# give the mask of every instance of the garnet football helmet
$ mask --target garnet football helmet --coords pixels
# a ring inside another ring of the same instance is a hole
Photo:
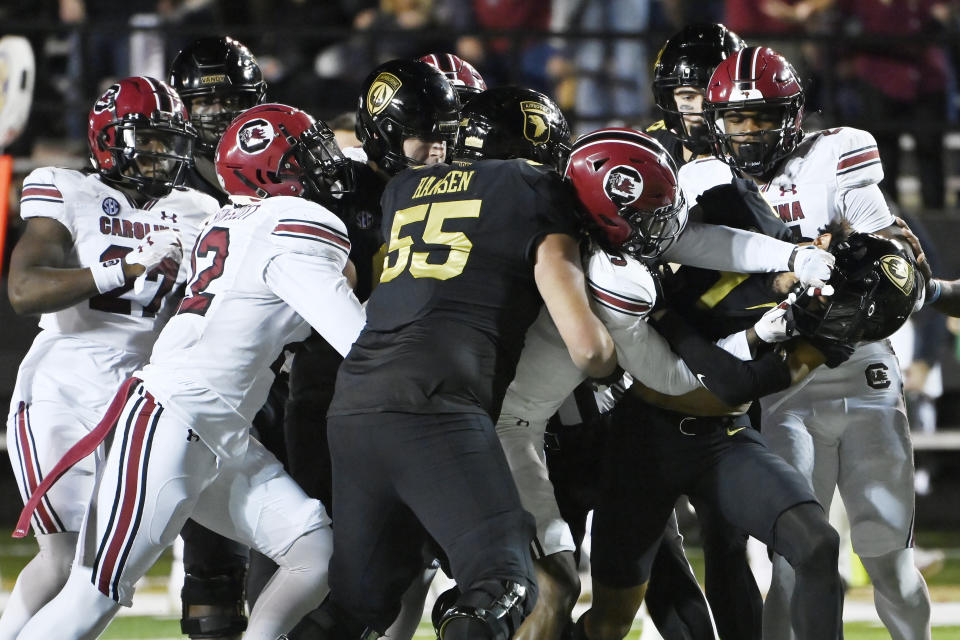
[[[460,126],[454,146],[454,156],[475,159],[499,159],[522,158],[536,161],[562,171],[570,148],[570,129],[564,116],[555,102],[545,95],[530,89],[506,86],[489,89],[472,98],[462,109]]]
[[[677,134],[686,147],[700,154],[710,152],[706,126],[690,128],[682,117],[691,113],[681,113],[678,109],[673,90],[679,87],[691,87],[705,92],[714,69],[725,59],[745,46],[739,36],[719,23],[702,23],[688,25],[670,38],[659,52],[654,69],[653,90],[656,104],[663,113],[666,125]]]
[[[104,179],[134,188],[143,195],[152,198],[163,197],[182,181],[184,169],[192,162],[192,146],[197,136],[195,128],[189,123],[187,113],[178,94],[167,83],[145,76],[137,76],[124,79],[113,85],[97,100],[88,117],[88,144],[93,165]]]
[[[836,263],[828,283],[835,291],[828,297],[821,297],[805,292],[800,295],[793,307],[798,332],[802,335],[842,343],[850,343],[862,340],[880,340],[888,337],[903,325],[915,307],[924,288],[923,280],[913,259],[897,242],[874,234],[855,233],[829,250],[836,256]]]
[[[687,221],[687,206],[677,180],[676,167],[669,153],[652,137],[630,129],[606,128],[580,136],[573,144],[564,176],[572,185],[582,208],[600,242],[606,249],[625,253],[638,258],[656,259],[669,247],[682,231]]]
[[[790,63],[780,54],[767,47],[747,47],[724,60],[714,72],[708,85],[704,103],[705,118],[716,139],[716,154],[748,175],[764,176],[774,168],[777,162],[796,148],[803,136],[802,123],[804,92],[796,72]],[[771,129],[747,134],[726,133],[724,116],[737,111],[758,112],[771,116],[780,125]]]
[[[374,161],[387,173],[394,174],[416,163],[403,153],[403,141],[409,138],[417,138],[427,141],[446,141],[449,148],[456,134],[460,104],[453,86],[443,73],[422,61],[397,59],[382,64],[369,74],[362,86],[357,114],[356,133],[368,158]]]
[[[333,132],[321,121],[317,121],[301,110],[283,104],[269,103],[254,107],[242,113],[227,128],[216,151],[215,166],[220,185],[229,195],[262,198],[273,196],[301,196],[328,204],[330,196],[340,195],[352,186],[351,163],[343,155],[336,143]]]
[[[487,89],[485,81],[473,65],[454,54],[446,53],[430,54],[420,57],[419,60],[432,66],[445,75],[454,87],[460,99],[461,103],[465,103],[468,98]]]
[[[186,104],[191,119],[197,128],[200,136],[198,150],[206,156],[212,157],[221,136],[230,122],[241,112],[265,100],[266,86],[260,67],[248,47],[231,37],[208,37],[199,39],[179,52],[170,67],[169,82],[177,91]],[[215,113],[200,113],[201,108],[193,102],[214,98],[220,101],[220,110]]]

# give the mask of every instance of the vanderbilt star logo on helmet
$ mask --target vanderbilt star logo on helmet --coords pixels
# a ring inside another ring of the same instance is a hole
[[[367,109],[371,116],[375,116],[386,108],[395,94],[402,84],[400,80],[394,75],[387,72],[383,72],[376,77],[369,89],[367,95]]]
[[[892,283],[906,295],[909,296],[914,288],[915,280],[913,276],[913,267],[908,261],[901,257],[896,255],[888,254],[880,258],[881,267],[884,274],[890,279]]]
[[[94,113],[100,113],[108,109],[114,108],[116,103],[116,99],[120,91],[120,84],[114,84],[104,92],[104,93],[97,101],[94,106]]]
[[[618,206],[628,205],[638,200],[642,194],[644,185],[643,177],[636,168],[624,165],[618,165],[609,171],[604,178],[603,186],[605,194]]]
[[[242,151],[252,155],[261,152],[269,146],[275,136],[272,125],[264,119],[258,118],[247,123],[240,128],[237,133],[237,137],[238,145]]]
[[[524,137],[531,142],[535,144],[543,144],[549,141],[550,137],[550,127],[548,123],[550,116],[554,115],[551,111],[548,106],[534,101],[523,101],[519,104],[524,115]]]

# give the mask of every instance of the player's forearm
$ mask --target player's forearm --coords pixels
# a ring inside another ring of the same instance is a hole
[[[939,286],[940,291],[938,297],[929,304],[939,311],[949,316],[960,317],[960,280],[947,281],[936,279],[935,281]],[[929,293],[928,294],[928,301],[930,300]]]
[[[8,295],[13,308],[17,314],[38,314],[58,311],[72,306],[99,294],[96,282],[90,268],[60,268],[35,266],[11,271],[8,283]],[[124,275],[127,282],[136,277],[135,268],[143,272],[141,265],[124,265]]]

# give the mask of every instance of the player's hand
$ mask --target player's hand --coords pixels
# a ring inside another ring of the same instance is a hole
[[[791,257],[788,265],[800,281],[806,285],[823,286],[829,279],[836,260],[834,255],[812,245],[797,246]]]
[[[914,254],[918,269],[926,282],[932,278],[932,270],[918,238],[912,231],[904,219],[897,217],[895,219],[896,224],[901,230],[903,239],[909,244]]]
[[[183,251],[179,232],[172,229],[162,229],[150,233],[144,237],[140,244],[124,257],[124,261],[131,265],[136,264],[144,266],[144,273],[148,274],[156,269],[165,276],[175,278],[183,257]]]
[[[792,337],[796,332],[796,326],[792,310],[792,306],[796,299],[796,295],[792,293],[778,305],[768,311],[755,323],[754,328],[758,338],[766,343],[777,343],[785,341]]]

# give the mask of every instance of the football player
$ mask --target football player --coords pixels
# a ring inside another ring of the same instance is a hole
[[[216,200],[180,186],[197,136],[179,96],[167,84],[148,77],[128,77],[111,86],[96,102],[89,115],[88,144],[94,173],[48,167],[36,169],[24,180],[20,212],[27,226],[12,254],[8,292],[13,308],[20,314],[40,314],[40,331],[20,366],[8,419],[9,455],[24,501],[67,449],[95,426],[110,400],[110,391],[146,362],[158,333],[173,313],[188,269],[179,267],[183,246],[192,246],[203,219],[217,209]],[[57,487],[47,495],[32,521],[40,550],[20,574],[0,621],[0,639],[14,639],[27,620],[58,592],[67,579],[83,515],[94,486],[95,460],[89,459],[74,467]]]
[[[177,54],[169,68],[169,82],[182,98],[190,116],[190,120],[198,130],[199,139],[194,150],[194,170],[188,173],[187,184],[213,196],[225,205],[228,198],[223,186],[218,183],[214,162],[214,155],[221,136],[231,121],[239,114],[265,100],[267,86],[255,57],[245,45],[231,37],[207,37],[196,40]]]
[[[744,42],[734,33],[719,23],[700,23],[688,25],[668,39],[659,53],[654,68],[653,91],[656,105],[663,114],[663,119],[646,128],[646,133],[658,140],[667,149],[679,167],[694,158],[712,153],[706,124],[702,117],[702,104],[708,81],[717,65],[729,56],[745,46]]]
[[[542,93],[503,87],[479,95],[514,105],[528,137],[488,135],[480,146],[472,130],[490,123],[474,119],[458,134],[457,162],[401,172],[388,185],[382,201],[389,252],[379,284],[368,303],[368,324],[340,369],[328,419],[338,526],[331,568],[331,600],[369,628],[381,634],[396,616],[399,598],[422,567],[421,546],[429,535],[441,547],[462,593],[438,621],[440,638],[509,638],[537,600],[529,550],[534,524],[522,507],[492,424],[520,353],[525,332],[545,303],[575,364],[593,376],[607,376],[615,366],[613,342],[590,308],[579,259],[577,223],[568,194],[554,168],[562,162],[570,131],[558,107]],[[476,159],[475,152],[496,150],[509,160]]]
[[[130,606],[135,584],[177,535],[188,517],[262,552],[281,567],[257,600],[244,637],[259,640],[274,640],[323,599],[327,591],[327,559],[331,551],[330,521],[321,503],[307,497],[270,453],[249,433],[252,418],[263,404],[274,375],[271,366],[286,343],[303,339],[311,326],[342,354],[347,351],[363,325],[365,315],[345,276],[350,244],[342,221],[313,200],[326,197],[346,164],[328,129],[298,109],[267,103],[244,112],[226,129],[216,155],[217,175],[235,200],[205,221],[191,259],[194,274],[175,316],[160,335],[148,363],[121,386],[92,443],[116,429],[95,496],[86,513],[84,541],[64,590],[26,625],[19,638],[88,638],[102,631],[122,605]],[[69,453],[65,463],[90,451],[89,441]]]
[[[177,54],[169,70],[169,82],[182,98],[200,138],[194,146],[193,165],[187,172],[185,184],[216,198],[221,206],[227,203],[228,195],[218,182],[214,162],[214,155],[221,136],[230,122],[243,111],[265,100],[266,86],[260,67],[247,47],[231,37],[207,37],[196,40]],[[189,520],[181,533],[183,540],[184,585],[181,592],[182,608],[181,631],[192,637],[217,638],[237,638],[246,626],[244,595],[248,550],[238,543],[211,532]],[[277,415],[278,411],[268,401],[268,409],[259,416],[257,422],[261,422],[265,416]],[[279,396],[286,397],[286,388],[279,377]],[[270,394],[271,400],[277,397],[277,392]]]
[[[854,547],[875,586],[875,602],[880,617],[896,638],[929,638],[929,596],[922,577],[913,565],[912,534],[914,506],[912,449],[902,395],[899,366],[888,341],[865,342],[840,367],[819,369],[803,385],[763,399],[762,426],[770,447],[803,473],[823,506],[829,508],[835,486],[839,489],[850,519]],[[790,63],[769,48],[747,47],[720,64],[710,80],[704,104],[705,117],[716,139],[716,158],[697,160],[681,169],[681,182],[692,196],[737,175],[755,182],[797,239],[814,237],[818,229],[833,221],[844,220],[856,231],[899,237],[899,231],[877,185],[884,174],[874,138],[866,131],[842,127],[805,134],[802,128],[804,91]],[[793,586],[792,571],[782,557],[774,561],[774,579],[764,607],[764,637],[780,640],[792,637],[787,613]],[[904,288],[911,286],[904,273]]]

